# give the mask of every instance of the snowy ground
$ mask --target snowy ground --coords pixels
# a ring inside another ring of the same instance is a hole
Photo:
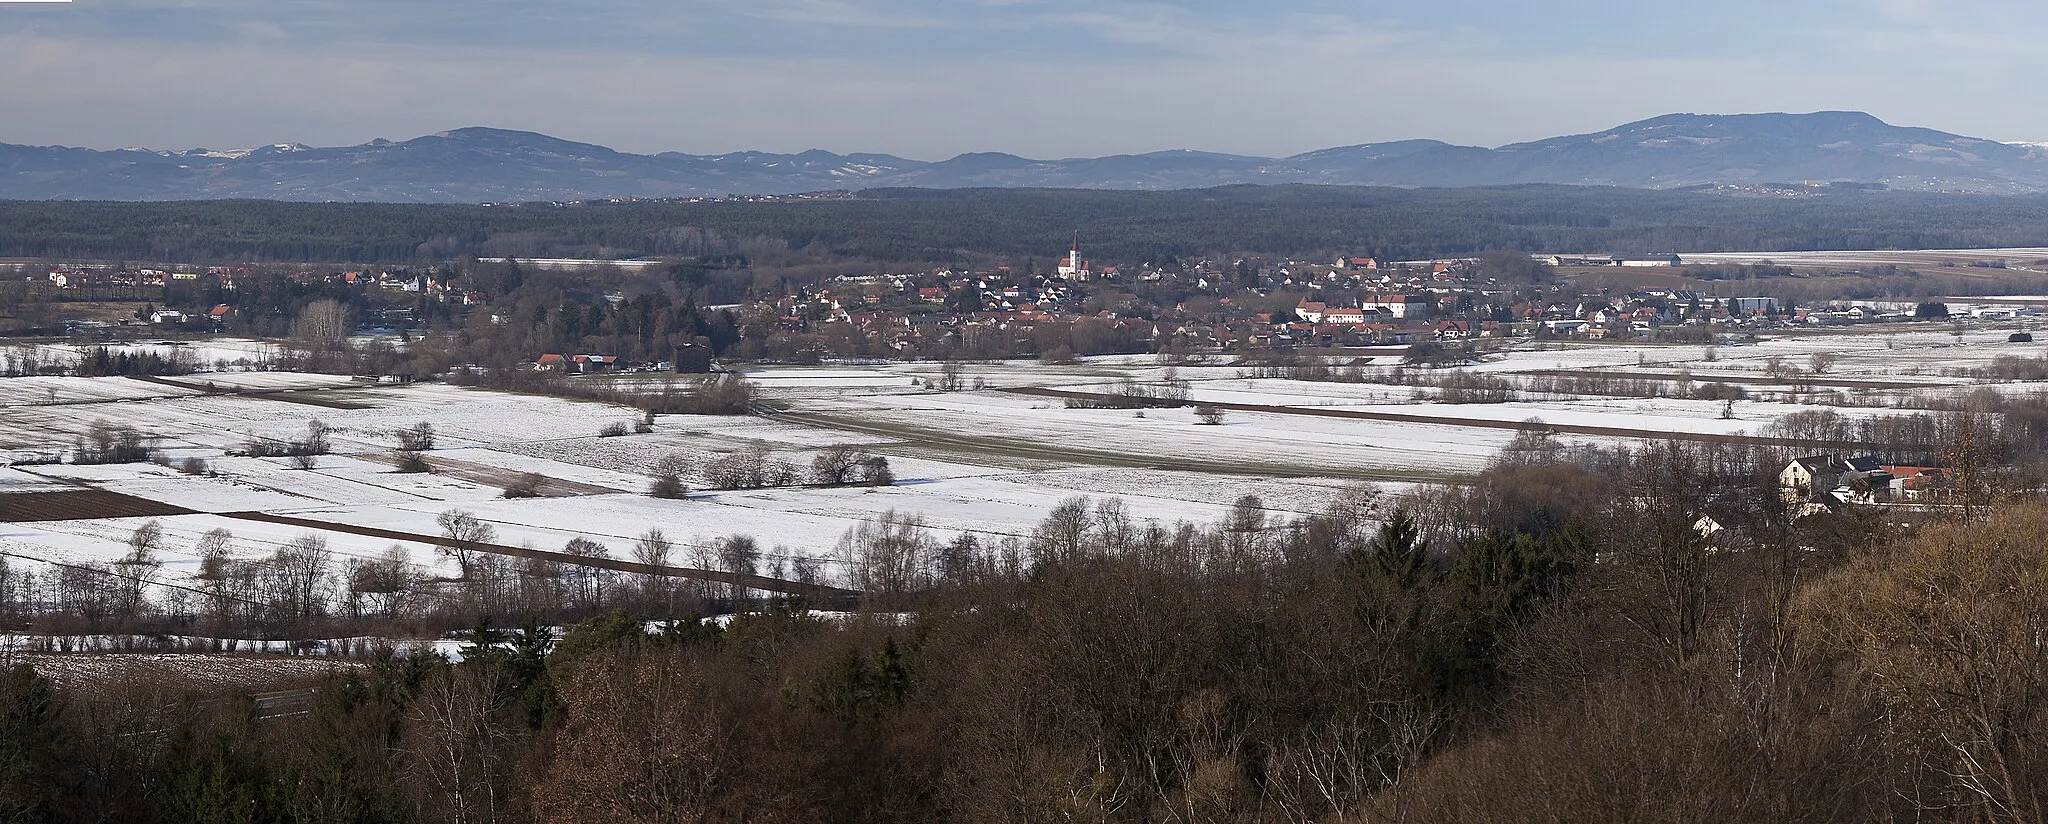
[[[927,363],[763,368],[749,373],[763,400],[784,411],[773,417],[661,416],[650,433],[599,438],[607,424],[636,422],[640,413],[620,406],[425,384],[374,387],[340,376],[221,370],[162,381],[115,378],[0,378],[0,456],[13,460],[62,452],[97,422],[134,428],[155,438],[171,459],[202,458],[211,474],[196,476],[153,464],[0,466],[0,494],[96,487],[197,512],[163,518],[168,576],[195,572],[194,544],[211,529],[228,530],[238,557],[267,555],[308,530],[235,517],[255,512],[432,536],[440,512],[463,508],[493,523],[499,543],[557,550],[573,537],[595,540],[623,559],[637,535],[659,527],[695,559],[728,535],[752,535],[767,551],[767,570],[800,557],[830,560],[847,529],[888,510],[920,515],[940,539],[971,532],[990,542],[1026,535],[1056,502],[1077,495],[1120,499],[1138,521],[1213,523],[1240,495],[1256,495],[1277,518],[1320,511],[1356,484],[1375,483],[1390,493],[1415,482],[1454,481],[1484,467],[1516,432],[1472,423],[1529,420],[1643,433],[1756,434],[1783,415],[1825,407],[1858,417],[1970,391],[2044,392],[2048,383],[1989,383],[1966,376],[2003,355],[2039,358],[2048,347],[2006,343],[2006,327],[1975,327],[1958,338],[1945,324],[1776,334],[1746,345],[1516,344],[1473,369],[1524,382],[1559,372],[1677,382],[1737,381],[1752,394],[1737,403],[1613,396],[1570,398],[1533,395],[1505,404],[1441,404],[1428,387],[1254,378],[1229,360],[1172,368],[1144,355],[1091,359],[1076,365],[966,364],[961,392],[930,391],[941,367]],[[822,448],[847,443],[887,457],[899,481],[895,487],[694,492],[682,500],[644,496],[654,461],[675,454],[693,466],[743,450],[762,449],[803,469]],[[126,538],[145,518],[0,524],[0,551],[51,562],[108,562],[127,552]],[[1068,409],[1061,400],[1012,390],[1112,391],[1123,379],[1157,383],[1169,375],[1188,382],[1191,399],[1271,408],[1227,413],[1221,426],[1202,425],[1189,409]],[[330,427],[334,453],[301,470],[283,459],[229,456],[254,440],[300,438],[314,419]],[[462,474],[397,474],[387,461],[398,431],[423,420],[437,428],[440,444],[430,455]],[[501,484],[525,472],[585,485],[574,497],[505,500]],[[381,556],[394,541],[316,529],[341,560]],[[1805,387],[1767,383],[1773,362],[1809,370],[1817,353],[1834,361]],[[420,568],[452,575],[451,562],[424,540],[395,544]],[[1397,422],[1304,414],[1346,410],[1428,418]],[[258,345],[228,341],[203,349],[261,355]],[[653,389],[670,379],[633,375],[619,382]]]

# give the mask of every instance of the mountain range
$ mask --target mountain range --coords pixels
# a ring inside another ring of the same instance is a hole
[[[2048,145],[2001,142],[1891,124],[1859,111],[1804,114],[1667,115],[1594,133],[1488,148],[1419,140],[1344,146],[1277,159],[1181,150],[1104,157],[1039,160],[998,153],[972,153],[933,163],[880,154],[742,152],[718,155],[633,154],[530,132],[471,127],[395,142],[381,139],[355,146],[319,148],[288,143],[247,150],[103,150],[0,144],[0,200],[173,200],[247,198],[299,201],[506,202],[762,195],[877,188],[1029,187],[1158,190],[1245,184],[1304,184],[1455,187],[1540,183],[1663,189],[1695,187],[1769,187],[1840,184],[1923,191],[2011,194],[2048,193]]]

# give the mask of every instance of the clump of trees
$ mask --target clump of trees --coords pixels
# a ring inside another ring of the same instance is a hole
[[[398,431],[397,436],[400,451],[417,453],[434,449],[437,442],[437,433],[430,422],[422,421],[410,427]]]
[[[194,371],[194,363],[176,350],[169,356],[153,350],[134,351],[107,347],[94,347],[83,354],[72,373],[80,377],[139,376],[167,376],[188,374]]]
[[[679,395],[667,402],[665,411],[682,414],[719,415],[741,415],[750,413],[754,400],[753,383],[737,373],[722,373],[698,380],[687,392]]]
[[[870,453],[849,445],[836,445],[827,448],[813,457],[810,468],[810,481],[818,485],[835,486],[858,484],[868,486],[891,486],[895,479],[886,457]]]
[[[333,428],[317,419],[308,422],[304,436],[299,438],[284,440],[253,436],[246,441],[243,450],[244,454],[253,457],[273,457],[306,458],[330,453],[332,449],[331,436]]]
[[[111,464],[144,462],[156,459],[160,453],[157,446],[160,437],[144,433],[134,427],[124,424],[115,424],[102,420],[96,420],[88,426],[87,432],[73,440],[72,462],[76,464]]]
[[[1411,345],[1403,357],[1403,363],[1410,366],[1435,367],[1442,367],[1472,362],[1478,358],[1476,347],[1471,342],[1455,343],[1446,343],[1434,341],[1425,341]]]
[[[785,459],[777,458],[766,447],[757,446],[722,455],[706,463],[700,470],[707,487],[718,489],[751,489],[793,485],[800,476],[795,465]]]

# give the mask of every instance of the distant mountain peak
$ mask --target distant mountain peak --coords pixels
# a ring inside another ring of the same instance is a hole
[[[880,154],[839,154],[815,147],[796,154],[744,151],[709,156],[669,152],[644,156],[528,131],[474,125],[397,142],[380,138],[358,146],[315,149],[298,143],[278,143],[250,150],[118,151],[0,145],[0,199],[127,199],[267,198],[292,200],[505,202],[627,197],[644,198],[798,193],[831,189],[890,187],[1045,187],[1155,190],[1284,183],[1421,187],[1490,186],[1534,183],[1713,189],[1789,181],[1843,182],[1915,190],[2004,193],[2048,193],[2048,143],[2003,143],[1920,128],[1894,126],[1866,112],[1826,111],[1809,113],[1667,114],[1592,133],[1557,137],[1489,149],[1427,140],[1404,140],[1327,148],[1278,159],[1180,149],[1104,157],[1043,160],[996,152],[971,152],[933,163]]]

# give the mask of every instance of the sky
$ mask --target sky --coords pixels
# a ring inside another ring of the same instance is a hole
[[[1269,156],[1415,137],[1489,146],[1597,130],[1666,113],[1863,110],[1892,122],[2002,140],[2048,140],[2048,109],[2037,105],[2048,4],[2034,0],[1717,0],[1705,3],[1607,0],[1264,0],[1260,2],[1075,0],[85,0],[0,3],[0,142],[93,147],[240,148],[288,141],[327,146],[412,137],[471,125],[528,130],[635,152],[862,151],[933,160],[978,150],[1056,159],[1180,148]]]

